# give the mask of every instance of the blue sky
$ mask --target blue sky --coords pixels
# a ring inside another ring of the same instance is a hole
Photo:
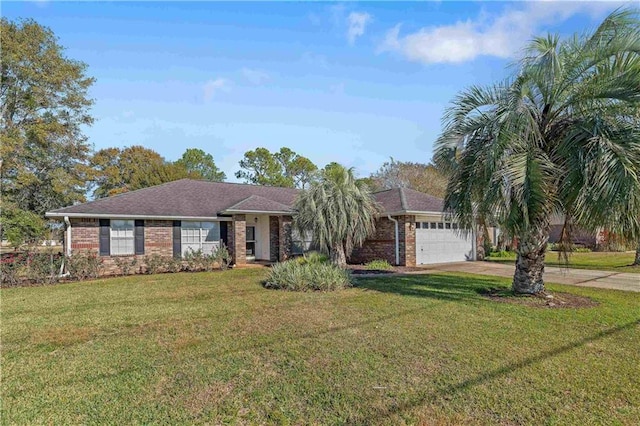
[[[68,56],[88,63],[88,74],[98,79],[90,94],[96,101],[92,111],[97,122],[85,132],[96,149],[112,146],[143,145],[159,152],[168,160],[176,160],[186,148],[195,147],[210,152],[232,182],[244,152],[262,146],[274,151],[285,145],[321,166],[333,160],[355,168],[362,177],[374,171],[391,156],[402,161],[429,162],[440,129],[443,110],[458,91],[472,84],[483,84],[506,78],[509,66],[531,36],[551,31],[566,35],[594,28],[603,17],[621,4],[616,2],[526,2],[298,3],[142,2],[79,3],[38,1],[17,3],[3,2],[2,15],[10,19],[31,18],[52,29],[66,48]]]

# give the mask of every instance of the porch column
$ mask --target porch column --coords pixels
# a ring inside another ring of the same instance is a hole
[[[400,265],[412,267],[412,266],[416,266],[416,239],[415,220],[415,216],[407,216],[398,216],[399,226],[399,231]]]
[[[279,261],[284,261],[288,259],[291,255],[292,243],[291,233],[292,227],[292,216],[278,216],[279,226],[278,225],[279,232]]]
[[[269,236],[270,258],[270,262],[276,262],[279,260],[280,252],[280,234],[279,229],[280,229],[278,216],[269,216]]]
[[[230,247],[232,247],[232,255],[233,263],[240,265],[247,263],[246,258],[246,215],[233,215],[232,229],[233,227],[232,236],[232,241],[229,242]]]

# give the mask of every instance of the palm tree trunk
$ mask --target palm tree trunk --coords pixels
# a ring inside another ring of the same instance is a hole
[[[342,268],[346,267],[346,257],[343,243],[338,243],[330,250],[330,255],[332,263]]]
[[[526,234],[520,236],[518,243],[516,265],[512,286],[512,290],[516,293],[521,294],[536,294],[544,291],[544,283],[543,279],[545,254],[549,237],[548,232],[548,227],[542,226],[541,227]]]
[[[636,247],[635,258],[633,264],[635,266],[636,266],[640,265],[640,243],[639,241],[637,248]]]

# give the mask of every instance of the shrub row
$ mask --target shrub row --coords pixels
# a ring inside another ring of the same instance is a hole
[[[347,288],[352,285],[350,272],[327,262],[302,262],[294,259],[289,261],[278,263],[272,266],[269,275],[264,284],[266,288],[280,289],[294,291],[329,291]]]
[[[45,252],[23,252],[15,254],[4,255],[2,259],[0,281],[3,286],[15,286],[23,284],[52,284],[62,279],[71,280],[83,280],[99,277],[103,264],[103,259],[95,254],[80,252],[70,256],[65,256],[61,253]],[[160,273],[210,271],[218,269],[223,270],[227,269],[231,262],[231,256],[226,246],[222,245],[214,253],[207,255],[200,250],[189,252],[181,259],[153,254],[140,259],[135,257],[115,257],[114,261],[121,275],[127,275],[139,273],[153,274]],[[63,263],[66,274],[60,275]]]

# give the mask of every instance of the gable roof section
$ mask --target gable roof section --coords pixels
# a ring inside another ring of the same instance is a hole
[[[163,218],[167,219],[194,218],[214,218],[221,214],[250,213],[293,214],[292,206],[300,190],[287,188],[183,179],[156,186],[150,187],[47,212],[47,217],[96,217]],[[418,214],[427,212],[432,213],[441,213],[443,208],[443,200],[421,192],[406,188],[397,188],[374,193],[374,197],[382,207],[383,215]]]
[[[129,192],[77,205],[55,210],[47,213],[48,217],[58,217],[68,215],[80,217],[114,217],[123,216],[170,218],[213,218],[226,209],[239,203],[245,201],[247,207],[257,207],[262,204],[267,208],[276,207],[280,213],[284,205],[289,211],[299,190],[289,188],[285,188],[240,184],[213,182],[187,179],[183,179],[156,186]],[[252,198],[253,195],[260,199]],[[258,199],[267,200],[262,202]]]
[[[433,213],[443,213],[444,202],[442,199],[414,190],[407,188],[395,188],[389,190],[381,191],[374,194],[375,198],[382,205],[384,215],[392,214],[415,213],[422,213],[426,212]]]
[[[222,213],[240,213],[260,212],[294,213],[290,205],[286,205],[257,195],[252,195],[225,209]]]

